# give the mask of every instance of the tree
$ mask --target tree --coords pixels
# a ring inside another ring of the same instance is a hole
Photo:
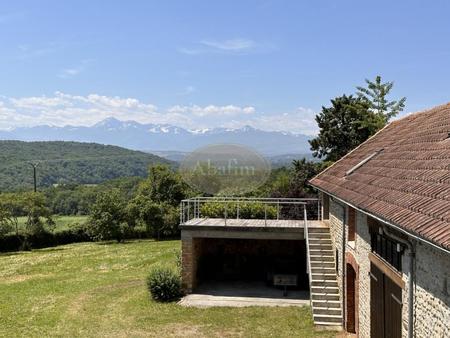
[[[331,107],[322,107],[322,111],[316,117],[316,121],[320,130],[317,137],[309,141],[315,157],[323,158],[327,161],[335,161],[343,156],[370,137],[376,129],[368,122],[375,118],[373,113],[369,110],[369,105],[363,98],[356,98],[352,96],[344,95],[331,100]]]
[[[16,194],[8,194],[0,194],[0,236],[4,235],[14,230],[18,235],[18,217],[20,213],[21,205],[20,207],[20,202]]]
[[[372,116],[376,118],[372,121],[367,121],[370,123],[375,124],[378,129],[380,129],[385,126],[390,119],[395,116],[404,109],[406,98],[404,97],[398,100],[389,101],[387,98],[394,84],[393,82],[382,83],[381,76],[376,76],[375,81],[365,80],[367,88],[359,86],[357,87],[357,96],[361,99],[366,102],[370,111],[371,111],[375,114]]]
[[[179,204],[181,200],[185,198],[187,194],[188,188],[186,183],[184,183],[179,175],[171,170],[168,166],[162,165],[156,165],[149,168],[148,178],[141,182],[138,191],[138,195],[143,195],[158,203],[165,202],[175,206]]]
[[[23,209],[27,216],[26,229],[28,234],[36,234],[45,232],[46,230],[44,226],[45,225],[50,228],[54,227],[55,224],[52,218],[52,214],[50,210],[47,206],[45,197],[42,193],[32,192],[22,194],[20,199],[20,203]]]
[[[123,241],[125,230],[125,223],[126,219],[125,214],[125,209],[126,205],[125,201],[121,195],[119,190],[115,189],[108,192],[103,192],[99,194],[96,201],[92,207],[88,222],[87,229],[90,236],[95,240],[104,240],[115,239],[119,242]]]
[[[293,197],[307,197],[316,194],[312,187],[308,183],[310,179],[311,179],[321,171],[327,166],[327,162],[319,162],[309,161],[304,158],[300,160],[294,160],[293,163],[291,182],[290,186],[291,186],[289,194]]]

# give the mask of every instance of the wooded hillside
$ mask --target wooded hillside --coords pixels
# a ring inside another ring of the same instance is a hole
[[[33,169],[30,163],[38,163],[37,172],[37,181],[38,187],[45,187],[60,183],[97,184],[117,177],[138,176],[146,176],[149,165],[157,163],[172,164],[172,162],[155,155],[114,146],[110,146],[91,143],[65,142],[61,141],[49,142],[0,141],[0,191],[28,190],[33,188]]]

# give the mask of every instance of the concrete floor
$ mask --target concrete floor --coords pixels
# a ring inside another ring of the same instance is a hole
[[[180,300],[179,304],[184,306],[203,307],[212,307],[219,306],[234,307],[257,306],[302,306],[310,304],[308,291],[289,290],[286,297],[283,296],[283,290],[267,286],[262,282],[208,282],[201,285],[191,294],[184,297]]]

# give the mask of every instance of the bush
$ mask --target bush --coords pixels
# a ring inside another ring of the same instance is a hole
[[[242,201],[238,203],[236,202],[229,202],[225,203],[219,202],[208,202],[201,205],[201,214],[203,217],[218,218],[223,218],[225,214],[225,210],[226,208],[228,218],[236,218],[238,207],[239,209],[239,214],[240,218],[253,218],[264,219],[266,215],[268,219],[276,219],[277,213],[277,207],[272,204],[266,204],[255,202],[251,202],[247,201],[243,202]]]
[[[155,267],[150,273],[147,279],[147,286],[150,292],[153,299],[157,301],[166,302],[172,301],[176,300],[180,298],[182,294],[181,289],[181,278],[180,273],[176,270],[172,268],[164,267]]]

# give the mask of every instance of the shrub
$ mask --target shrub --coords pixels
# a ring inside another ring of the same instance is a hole
[[[180,273],[176,270],[172,268],[166,267],[155,267],[150,273],[147,279],[147,286],[150,292],[153,299],[157,301],[166,302],[172,301],[176,300],[180,298],[182,294],[181,289],[181,278]]]
[[[268,219],[275,219],[277,215],[277,209],[275,205],[271,204],[266,204],[255,202],[251,202],[247,201],[243,202],[242,201],[238,203],[236,202],[229,202],[225,203],[219,202],[208,202],[201,205],[201,215],[205,217],[218,218],[223,218],[225,214],[225,210],[226,208],[228,218],[233,218],[237,217],[237,211],[239,207],[239,214],[240,218],[255,218],[264,219],[266,215]]]

